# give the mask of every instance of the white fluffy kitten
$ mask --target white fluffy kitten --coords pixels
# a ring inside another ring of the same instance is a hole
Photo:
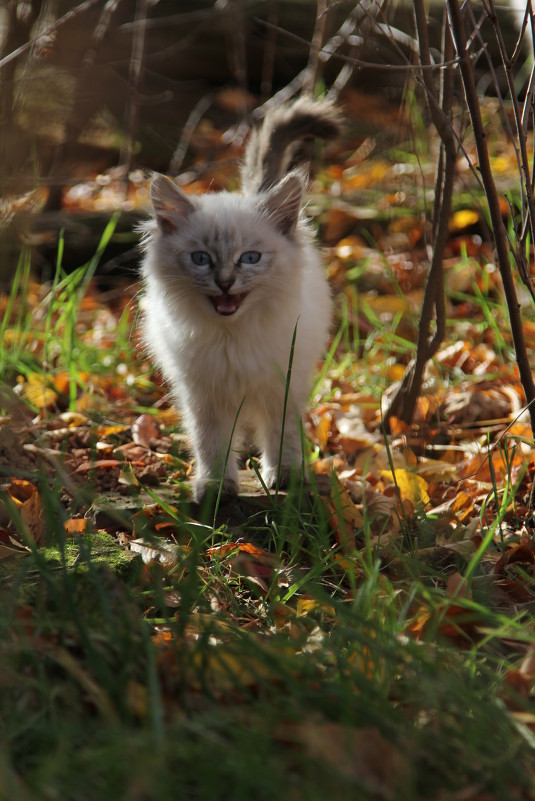
[[[201,502],[209,486],[223,480],[223,496],[234,496],[238,490],[237,448],[254,444],[261,453],[261,476],[269,488],[277,485],[286,382],[292,339],[297,329],[280,465],[279,486],[287,484],[291,470],[302,462],[299,421],[307,399],[311,375],[326,344],[331,314],[331,296],[311,235],[300,215],[305,179],[302,170],[287,171],[291,159],[300,160],[294,145],[313,136],[332,137],[338,132],[337,114],[329,104],[300,100],[267,116],[261,129],[251,136],[242,172],[243,194],[224,192],[187,197],[170,179],[156,173],[150,187],[155,219],[147,225],[142,270],[144,288],[143,307],[143,340],[172,389],[195,455],[194,499]],[[235,431],[226,466],[225,461],[235,421]]]

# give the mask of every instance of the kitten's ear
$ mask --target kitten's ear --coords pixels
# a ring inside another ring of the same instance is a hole
[[[157,223],[164,234],[173,233],[184,222],[195,209],[195,207],[188,198],[176,185],[172,180],[161,174],[155,174],[152,180],[150,188],[150,195]]]
[[[292,234],[298,222],[303,192],[305,187],[303,175],[296,171],[290,173],[269,191],[264,201],[264,206],[269,214],[269,219],[281,233],[288,235]]]

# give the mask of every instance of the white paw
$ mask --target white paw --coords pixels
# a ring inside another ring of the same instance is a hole
[[[223,479],[222,484],[220,479],[206,478],[199,477],[193,480],[193,499],[196,503],[201,504],[208,498],[211,498],[214,504],[216,500],[221,486],[221,493],[220,502],[224,504],[234,500],[238,494],[238,483],[233,479],[228,477]]]
[[[280,489],[285,489],[289,487],[292,477],[299,478],[302,473],[301,465],[293,464],[281,464],[280,471],[277,466],[263,469],[261,471],[262,480],[269,489],[273,489],[277,487]]]

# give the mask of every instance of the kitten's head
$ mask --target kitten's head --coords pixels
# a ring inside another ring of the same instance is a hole
[[[158,173],[152,180],[151,195],[156,226],[150,238],[159,252],[154,264],[172,292],[193,289],[207,309],[226,317],[232,316],[251,303],[253,298],[260,299],[267,289],[281,284],[281,267],[294,247],[303,190],[303,179],[300,173],[294,171],[267,192],[250,197],[225,192],[196,196],[187,196],[169,179]]]

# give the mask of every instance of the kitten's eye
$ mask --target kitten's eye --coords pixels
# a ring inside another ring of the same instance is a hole
[[[204,251],[195,251],[191,253],[191,258],[194,264],[198,266],[205,266],[211,264],[212,260],[210,254]]]
[[[244,264],[255,264],[259,262],[261,258],[261,252],[251,250],[243,253],[239,258],[239,263]]]

